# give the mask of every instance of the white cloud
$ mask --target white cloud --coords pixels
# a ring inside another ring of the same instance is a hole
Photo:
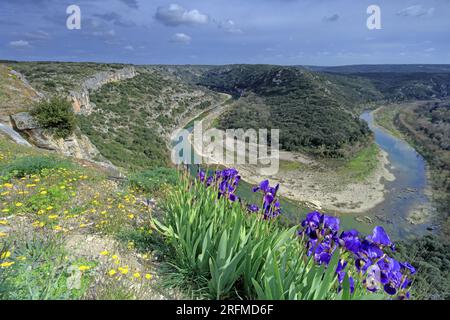
[[[181,6],[177,4],[172,4],[167,7],[158,7],[157,11],[155,15],[156,20],[168,26],[191,25],[207,24],[209,21],[209,17],[195,9],[189,11]]]
[[[182,33],[177,33],[171,38],[171,42],[181,43],[188,44],[190,43],[192,39],[189,35]]]
[[[225,30],[226,32],[231,33],[240,34],[244,32],[239,28],[237,26],[235,22],[234,21],[229,19],[227,21],[219,23],[219,28],[221,28]]]
[[[435,9],[433,8],[426,9],[421,5],[413,5],[402,10],[397,13],[398,16],[411,17],[420,17],[425,16],[429,17],[433,16]]]
[[[9,44],[10,46],[18,48],[29,47],[30,45],[31,44],[27,41],[23,40],[19,40],[15,41],[11,41]]]
[[[123,48],[130,51],[134,51],[134,47],[132,45],[128,45]]]

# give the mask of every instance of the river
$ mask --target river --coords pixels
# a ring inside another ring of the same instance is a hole
[[[395,176],[395,180],[391,182],[386,182],[385,187],[386,187],[385,200],[380,204],[370,211],[370,215],[382,217],[399,238],[406,238],[413,235],[419,235],[425,233],[428,226],[430,226],[429,222],[425,221],[421,223],[420,219],[425,219],[433,210],[429,197],[427,193],[428,188],[427,167],[426,162],[420,154],[406,142],[392,135],[387,131],[374,124],[373,113],[368,111],[361,114],[361,119],[367,122],[375,137],[375,141],[381,149],[387,152],[391,167],[390,169]]]
[[[373,112],[364,112],[360,117],[367,122],[375,137],[375,141],[381,149],[388,153],[389,160],[391,165],[390,169],[396,178],[393,182],[385,181],[386,192],[384,201],[373,209],[359,214],[343,214],[335,213],[341,218],[341,229],[350,229],[355,228],[365,233],[369,233],[375,225],[383,225],[394,239],[403,239],[423,234],[427,232],[428,223],[411,223],[410,214],[415,211],[418,216],[423,216],[431,212],[431,203],[426,193],[427,187],[427,179],[426,162],[417,152],[404,141],[395,137],[373,123]],[[283,219],[290,224],[299,224],[308,212],[312,210],[300,203],[281,197],[280,201],[283,209]],[[247,203],[259,203],[261,199],[260,195],[251,192],[252,185],[242,180],[236,194]],[[198,121],[216,109],[212,109],[200,115],[194,120]],[[184,129],[193,130],[194,119]],[[191,166],[191,174],[196,174],[198,166]],[[193,157],[198,156],[192,149]]]

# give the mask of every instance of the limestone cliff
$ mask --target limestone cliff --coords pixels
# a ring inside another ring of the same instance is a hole
[[[123,80],[132,78],[136,76],[136,71],[134,67],[126,67],[116,71],[104,72],[100,72],[85,80],[81,87],[80,91],[70,91],[69,96],[72,102],[73,108],[75,113],[89,114],[93,111],[94,105],[90,100],[89,95],[90,91],[99,89],[104,85],[108,83],[117,82]]]
[[[64,139],[54,137],[39,125],[29,113],[25,112],[22,112],[17,114],[11,115],[10,120],[13,129],[26,137],[28,141],[37,147],[57,152],[57,153],[83,160],[94,162],[112,171],[118,171],[106,158],[104,158],[95,146],[91,142],[88,137],[82,134],[78,130],[70,136]]]

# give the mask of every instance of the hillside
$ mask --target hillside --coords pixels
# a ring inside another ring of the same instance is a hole
[[[138,75],[132,79],[106,85],[91,94],[91,101],[95,106],[91,114],[78,116],[80,126],[82,131],[87,134],[103,155],[119,166],[129,169],[136,169],[157,166],[169,165],[167,144],[171,133],[182,121],[220,102],[223,98],[218,94],[205,89],[192,86],[179,80],[152,67],[138,68]]]
[[[325,156],[338,157],[348,154],[352,154],[369,141],[370,133],[368,127],[350,112],[354,105],[346,97],[345,93],[335,94],[339,87],[331,85],[328,79],[313,73],[298,68],[261,65],[234,65],[212,68],[201,77],[199,83],[215,90],[222,91],[241,97],[240,103],[232,110],[221,117],[219,124],[221,128],[264,128],[281,130],[280,142],[283,149],[290,151],[304,151]]]
[[[97,161],[104,161],[104,156],[116,166],[126,170],[169,165],[169,151],[167,147],[170,134],[179,123],[222,101],[223,97],[219,94],[192,84],[173,75],[160,67],[136,67],[117,64],[30,62],[9,62],[7,66],[1,65],[5,72],[0,78],[5,85],[5,99],[0,102],[1,110],[6,117],[4,121],[9,124],[8,117],[21,111],[29,111],[39,98],[50,98],[56,96],[68,97],[72,102],[74,111],[77,115],[76,134],[68,140],[75,141],[76,151],[67,151],[70,141],[66,140],[56,141],[42,130],[33,128],[30,121],[24,126],[22,134],[29,136],[33,143],[48,149],[56,149],[65,154],[90,154],[82,157]],[[6,81],[14,81],[23,92],[14,96],[17,101],[14,108],[9,107],[14,100],[6,97],[11,96]],[[19,76],[7,75],[6,70],[15,70]],[[36,98],[26,100],[29,91],[35,94]],[[85,144],[89,151],[81,150]],[[26,114],[19,117],[30,119]],[[83,133],[90,139],[84,139]]]

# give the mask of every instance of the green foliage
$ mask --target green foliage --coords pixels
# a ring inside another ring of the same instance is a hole
[[[336,157],[342,157],[350,147],[358,142],[366,142],[370,134],[367,125],[354,116],[341,105],[341,101],[337,100],[322,78],[316,75],[296,67],[265,66],[257,65],[239,65],[230,67],[218,67],[205,74],[201,83],[216,89],[228,92],[241,97],[240,103],[234,108],[223,115],[218,125],[223,129],[232,128],[255,129],[265,128],[270,129],[280,129],[280,142],[283,149],[290,151],[305,151],[323,156]]]
[[[69,299],[77,299],[81,298],[88,288],[90,279],[87,274],[75,274],[78,270],[77,266],[83,263],[82,261],[70,261],[64,248],[63,239],[53,234],[41,232],[30,235],[20,234],[11,239],[0,244],[1,252],[10,252],[11,256],[7,259],[14,260],[14,264],[9,267],[0,269],[0,299],[27,300],[46,300]],[[72,279],[79,276],[79,285],[71,287],[68,286]]]
[[[183,119],[192,110],[200,110],[216,99],[218,95],[210,93],[201,97],[191,96],[190,92],[195,91],[193,87],[152,68],[140,68],[136,77],[115,83],[108,83],[90,94],[91,102],[95,103],[96,109],[92,114],[78,117],[81,131],[87,135],[102,154],[114,164],[127,169],[136,170],[141,170],[151,167],[161,167],[168,166],[170,162],[166,138],[176,126],[178,119]],[[195,90],[199,90],[198,86]]]
[[[128,181],[130,186],[150,194],[155,192],[159,190],[163,185],[175,185],[178,180],[178,174],[177,170],[170,168],[158,167],[156,168],[147,170],[133,174],[128,177]]]
[[[76,127],[76,118],[73,112],[72,105],[66,98],[58,97],[54,97],[49,100],[40,102],[35,106],[31,113],[35,117],[37,121],[43,128],[48,130],[58,138],[65,138],[71,135],[74,131]]]
[[[417,270],[411,292],[413,299],[450,300],[450,245],[444,242],[439,238],[435,236],[426,236],[412,241],[401,241],[397,243],[397,251],[396,258],[402,261],[410,261]]]
[[[276,221],[268,222],[247,213],[239,203],[231,203],[224,199],[217,200],[217,190],[205,187],[197,182],[192,182],[185,178],[168,196],[163,207],[166,213],[162,220],[154,220],[155,225],[165,241],[171,265],[175,267],[177,275],[184,277],[184,284],[188,281],[202,294],[207,293],[210,298],[219,299],[229,298],[266,299],[326,299],[361,298],[367,294],[367,290],[358,288],[357,294],[351,295],[344,290],[338,293],[335,272],[337,261],[336,256],[328,269],[318,266],[305,254],[305,247],[300,238],[296,235],[297,227],[287,229],[277,225]]]
[[[0,172],[2,176],[8,179],[13,178],[19,178],[23,177],[27,175],[35,174],[39,174],[45,170],[51,169],[64,168],[71,168],[74,166],[71,162],[64,160],[51,156],[28,156],[26,157],[21,157],[16,159],[10,163],[2,166],[0,166]]]

